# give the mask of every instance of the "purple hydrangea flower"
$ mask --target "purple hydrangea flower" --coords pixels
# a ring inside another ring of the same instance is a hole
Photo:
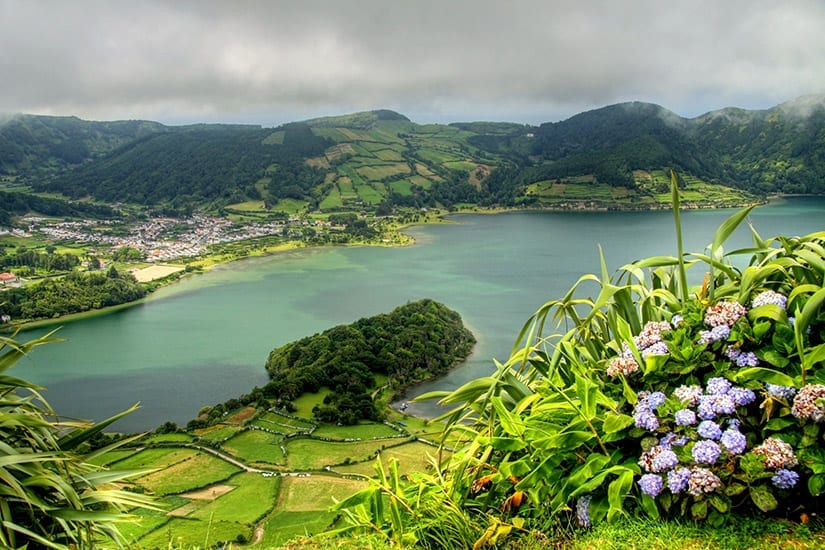
[[[730,327],[726,325],[721,325],[709,330],[704,330],[699,333],[700,337],[698,341],[699,344],[708,344],[714,342],[726,340],[730,335]]]
[[[716,440],[720,439],[722,435],[722,430],[718,424],[710,420],[704,420],[698,425],[697,429],[697,433],[702,437],[707,439]]]
[[[733,400],[736,406],[745,406],[755,401],[756,397],[755,393],[750,389],[739,387],[732,387],[727,394]]]
[[[697,442],[696,442],[691,452],[695,461],[700,464],[714,464],[721,454],[721,450],[718,444],[713,441],[707,440],[702,440]]]
[[[642,357],[646,357],[649,355],[669,355],[669,350],[665,342],[657,342],[648,347],[641,352]]]
[[[707,394],[712,395],[722,395],[727,394],[731,387],[731,383],[727,379],[720,377],[713,377],[708,380],[706,386],[706,390]]]
[[[751,352],[744,352],[735,347],[728,347],[725,352],[726,354],[737,366],[742,367],[750,366],[751,367],[759,365],[759,360],[755,353]]]
[[[667,482],[668,488],[672,493],[677,494],[683,491],[688,487],[688,483],[690,476],[690,469],[683,467],[677,467],[667,472]]]
[[[789,400],[795,396],[797,391],[795,387],[789,386],[785,386],[772,384],[768,383],[766,386],[766,392],[773,397]]]
[[[776,305],[785,310],[787,302],[787,297],[772,290],[766,290],[755,297],[752,302],[752,307],[755,308],[763,305],[772,304]]]
[[[781,489],[790,489],[795,486],[799,479],[799,474],[794,471],[786,469],[779,469],[771,479],[773,485]]]
[[[643,474],[637,483],[644,493],[652,497],[656,497],[661,491],[663,487],[663,480],[658,474]]]
[[[654,472],[663,472],[675,467],[678,463],[678,457],[672,450],[666,449],[660,452],[652,458],[651,471]]]
[[[720,440],[723,447],[732,454],[737,455],[742,454],[746,448],[747,441],[745,436],[735,428],[729,428],[722,433]]]
[[[682,426],[686,426],[693,425],[697,422],[696,415],[693,410],[687,409],[681,409],[675,413],[674,418],[677,425]]]

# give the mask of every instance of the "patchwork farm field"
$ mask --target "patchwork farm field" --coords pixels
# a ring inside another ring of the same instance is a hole
[[[157,495],[165,506],[164,511],[139,511],[137,522],[124,527],[123,533],[131,549],[207,547],[229,543],[264,548],[280,545],[295,537],[319,532],[329,528],[338,515],[329,509],[336,500],[343,500],[366,485],[368,477],[375,475],[375,456],[386,466],[391,459],[398,460],[401,473],[426,470],[429,463],[426,455],[435,455],[436,448],[414,440],[413,431],[433,437],[434,425],[409,417],[403,417],[405,427],[366,422],[351,426],[320,425],[308,418],[269,411],[252,413],[248,407],[231,412],[225,417],[235,424],[220,424],[193,432],[148,434],[131,449],[120,449],[101,456],[97,462],[119,468],[158,468],[135,482],[142,490]],[[302,396],[298,401],[303,409],[323,399],[324,392]],[[347,463],[328,471],[325,466]]]

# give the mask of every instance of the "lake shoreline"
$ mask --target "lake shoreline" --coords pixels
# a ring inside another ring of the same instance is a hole
[[[172,285],[188,277],[208,272],[217,267],[230,265],[235,262],[249,258],[274,256],[299,249],[321,250],[325,248],[378,247],[393,248],[416,245],[415,238],[403,232],[410,227],[449,224],[461,222],[449,219],[453,216],[478,214],[483,215],[491,215],[511,213],[547,212],[584,213],[607,212],[653,212],[670,210],[669,206],[656,206],[649,205],[639,208],[627,208],[619,206],[607,208],[567,207],[561,208],[544,206],[540,207],[519,206],[515,207],[476,207],[451,211],[436,211],[422,220],[396,225],[389,231],[400,233],[405,239],[399,243],[390,243],[381,238],[375,242],[366,242],[335,244],[326,244],[318,246],[307,245],[302,241],[290,241],[274,246],[265,247],[243,256],[220,259],[221,254],[206,255],[195,262],[204,262],[194,269],[147,282],[153,284],[145,297],[138,300],[108,307],[70,314],[48,319],[39,319],[17,323],[13,322],[0,329],[0,333],[15,333],[53,326],[97,316],[104,316],[129,308],[141,305],[150,299],[155,290]],[[716,210],[730,208],[744,208],[752,204],[720,207],[704,205],[688,206],[683,205],[682,210]],[[758,206],[780,201],[787,197],[817,195],[792,195],[776,194],[754,204]]]

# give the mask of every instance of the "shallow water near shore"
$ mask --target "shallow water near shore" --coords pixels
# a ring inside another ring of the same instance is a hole
[[[494,358],[505,360],[522,325],[544,302],[561,296],[583,273],[599,272],[599,244],[611,271],[630,261],[654,255],[674,255],[676,248],[672,215],[667,212],[610,213],[521,212],[492,215],[461,215],[453,218],[460,223],[414,227],[408,230],[418,244],[399,248],[378,247],[301,249],[230,263],[156,291],[145,303],[120,311],[67,323],[56,334],[67,341],[39,347],[11,372],[47,387],[46,396],[59,413],[100,420],[140,400],[142,409],[118,422],[116,428],[125,431],[151,430],[168,419],[184,425],[200,408],[235,397],[267,382],[264,364],[273,347],[367,316],[388,311],[407,302],[428,296],[458,311],[480,340],[468,361],[441,378],[416,388],[415,392],[453,388],[470,379],[491,372]],[[749,217],[761,236],[800,235],[825,229],[825,198],[791,197],[755,209]],[[718,226],[733,210],[685,211],[682,216],[686,251],[703,251]],[[742,226],[728,244],[727,250],[750,246],[750,233]],[[431,415],[432,404],[413,404],[407,412]],[[47,332],[44,328],[22,333],[23,339]]]

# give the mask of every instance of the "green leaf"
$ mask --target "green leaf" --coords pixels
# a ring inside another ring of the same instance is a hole
[[[618,517],[624,513],[623,504],[624,499],[631,488],[633,483],[634,471],[626,470],[608,485],[608,497],[609,507],[607,517],[608,521],[613,521]]]
[[[750,489],[749,494],[753,502],[758,508],[764,512],[769,512],[775,509],[778,504],[776,499],[772,493],[764,486],[752,486]]]
[[[521,417],[510,412],[504,404],[501,397],[497,396],[493,396],[490,400],[495,410],[500,425],[504,432],[510,435],[521,437],[525,431],[525,426]]]
[[[659,519],[660,515],[656,502],[653,498],[648,495],[644,494],[640,498],[640,503],[643,509],[648,516],[653,519]]]
[[[712,242],[711,249],[712,252],[716,252],[748,215],[755,206],[755,204],[737,212],[728,218],[720,225],[715,234]]]
[[[743,484],[739,483],[731,483],[726,487],[724,491],[725,495],[730,496],[735,496],[740,494],[746,490],[747,486]]]
[[[618,432],[633,424],[633,417],[625,414],[619,414],[608,412],[605,416],[603,425],[603,429],[606,434],[610,434]]]
[[[773,349],[768,349],[764,351],[757,353],[758,357],[764,361],[778,368],[785,368],[790,362],[790,360]]]
[[[718,494],[714,493],[709,496],[709,502],[715,509],[721,513],[727,513],[730,508],[730,500]]]
[[[825,490],[825,474],[815,474],[809,478],[807,485],[808,485],[808,489],[811,495],[816,496],[820,496]]]
[[[786,386],[794,386],[794,379],[785,374],[778,371],[762,367],[750,367],[736,371],[733,375],[734,380],[739,383],[753,380],[757,380],[763,382]]]
[[[691,515],[694,520],[700,520],[706,518],[708,513],[708,502],[705,500],[701,500],[703,501],[695,502],[691,507]]]

